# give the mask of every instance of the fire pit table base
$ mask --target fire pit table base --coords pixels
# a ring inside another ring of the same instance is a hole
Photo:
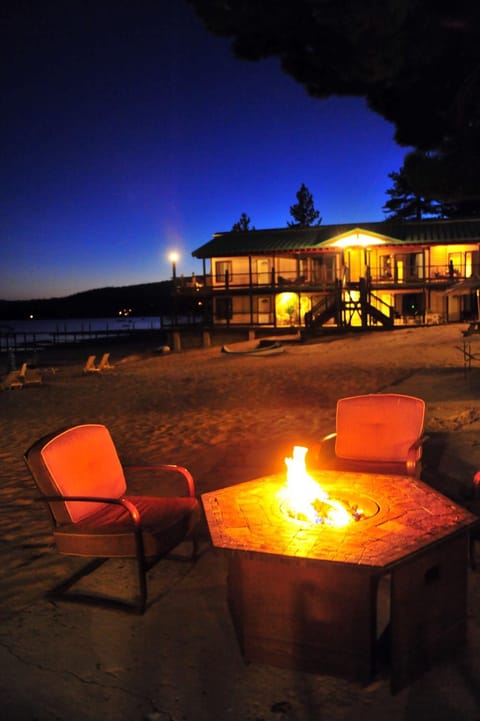
[[[372,579],[361,570],[325,564],[320,568],[312,564],[286,562],[275,558],[256,558],[247,554],[232,553],[228,562],[228,601],[240,645],[245,659],[309,672],[326,673],[367,683],[372,678],[374,662],[374,649],[371,642],[374,636],[375,610],[373,604]]]
[[[340,494],[348,490],[353,498],[371,498],[378,504],[378,513],[340,530],[301,524],[285,516],[277,500],[283,481],[280,476],[267,477],[202,495],[202,499],[213,543],[225,551],[228,567],[227,598],[240,646],[246,660],[306,671],[333,675],[367,684],[381,671],[389,672],[392,692],[400,690],[465,641],[469,534],[479,523],[478,519],[423,483],[408,477],[367,474],[320,472],[322,483]]]
[[[381,671],[390,673],[392,692],[398,691],[464,642],[466,629],[466,538],[456,538],[445,542],[396,567],[385,578],[388,584],[386,603],[390,610],[388,626],[380,636],[376,633],[379,610],[378,586],[381,577],[364,569],[325,563],[321,565],[244,553],[228,552],[228,602],[241,650],[246,660],[310,672],[337,676],[366,685]]]

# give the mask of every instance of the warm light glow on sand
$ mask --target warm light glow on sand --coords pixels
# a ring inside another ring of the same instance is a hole
[[[323,523],[330,526],[341,527],[347,525],[353,520],[351,515],[342,503],[329,497],[329,494],[307,473],[305,458],[308,448],[295,445],[293,449],[293,456],[285,458],[287,469],[287,480],[284,488],[280,491],[281,503],[286,506],[289,514],[299,520],[305,520],[317,524]]]

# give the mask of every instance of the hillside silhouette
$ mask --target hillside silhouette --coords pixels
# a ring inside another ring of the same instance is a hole
[[[191,315],[196,309],[190,296],[174,295],[175,288],[171,280],[153,283],[115,287],[107,287],[80,292],[69,296],[15,301],[0,300],[0,320],[24,319],[32,316],[37,319],[115,317],[120,315],[147,316],[169,315],[173,312],[184,315]]]

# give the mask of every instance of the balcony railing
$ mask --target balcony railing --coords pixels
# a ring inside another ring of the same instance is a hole
[[[339,280],[348,285],[358,283],[360,278],[353,278],[347,273],[342,277],[336,276],[332,269],[320,273],[316,268],[313,272],[307,272],[300,275],[295,272],[282,271],[280,274],[275,271],[255,273],[226,273],[222,276],[204,276],[204,287],[214,290],[225,290],[251,288],[252,289],[265,288],[297,291],[306,289],[325,290],[332,289]],[[420,268],[411,269],[397,266],[391,272],[379,267],[372,267],[368,269],[368,280],[371,285],[378,288],[409,285],[416,286],[446,284],[463,280],[466,276],[464,269],[456,269],[452,272],[449,265],[433,265],[424,270]],[[478,267],[468,273],[468,277],[480,271]]]

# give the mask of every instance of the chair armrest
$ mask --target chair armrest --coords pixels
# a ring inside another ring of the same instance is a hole
[[[411,445],[410,449],[412,450],[416,450],[425,443],[425,441],[429,439],[429,435],[422,435]]]
[[[416,471],[417,464],[418,458],[418,449],[422,447],[425,442],[430,437],[427,435],[422,435],[411,445],[408,451],[407,456],[406,462],[407,472],[410,475],[414,475]]]
[[[146,470],[150,471],[154,470],[167,471],[172,471],[180,473],[186,481],[188,488],[189,496],[195,497],[195,484],[193,476],[187,468],[173,464],[156,464],[158,465],[124,466],[125,470],[137,470],[141,471]]]
[[[473,500],[480,500],[480,471],[477,471],[474,475],[472,483],[472,496]]]
[[[333,432],[326,435],[320,440],[320,444],[331,440],[335,438],[336,438],[337,434],[336,432]]]
[[[332,441],[336,438],[337,434],[335,431],[324,436],[317,442],[309,447],[307,458],[307,464],[316,468],[320,462],[322,454],[324,456],[330,457],[333,451],[331,450],[333,446]]]
[[[53,496],[44,496],[34,499],[38,502],[52,503],[55,502],[83,502],[102,503],[123,506],[127,511],[131,517],[135,526],[138,526],[140,522],[140,513],[134,504],[130,500],[123,498],[100,497],[84,496],[71,496],[55,495]]]

